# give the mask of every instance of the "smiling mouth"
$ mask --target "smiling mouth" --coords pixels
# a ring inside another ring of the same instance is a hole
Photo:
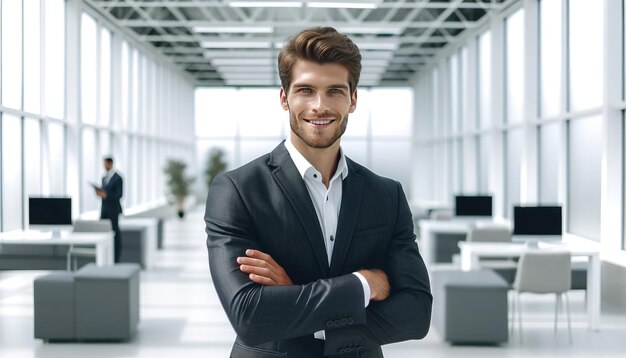
[[[310,120],[304,119],[304,121],[305,121],[312,124],[317,125],[326,125],[331,123],[335,121],[336,120]]]

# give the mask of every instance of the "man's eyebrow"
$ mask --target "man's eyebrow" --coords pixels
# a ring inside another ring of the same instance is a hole
[[[349,86],[345,84],[332,84],[334,85],[327,86],[327,88],[331,88],[346,89],[346,90],[349,89]],[[296,83],[291,86],[293,87],[298,87],[296,88],[306,87],[315,88],[315,86],[311,84],[307,83]]]

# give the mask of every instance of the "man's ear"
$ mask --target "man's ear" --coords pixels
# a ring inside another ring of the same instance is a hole
[[[287,99],[287,94],[283,87],[281,87],[280,92],[280,98],[281,106],[284,110],[288,110],[289,108],[289,107]]]
[[[351,97],[351,104],[349,108],[349,113],[353,113],[355,111],[357,103],[357,90],[355,89]]]

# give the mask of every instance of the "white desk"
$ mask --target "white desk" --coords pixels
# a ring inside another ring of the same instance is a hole
[[[601,264],[599,254],[599,247],[586,240],[564,235],[562,244],[549,244],[539,243],[539,248],[544,249],[556,248],[569,251],[573,257],[588,257],[589,263],[587,270],[587,308],[589,328],[595,331],[599,330],[601,294]],[[507,243],[459,242],[459,246],[461,251],[461,269],[466,271],[480,269],[479,259],[486,257],[520,257],[528,248],[525,244]]]
[[[62,232],[60,238],[53,238],[51,232],[15,230],[0,233],[0,244],[23,245],[94,245],[96,250],[96,265],[101,266],[113,265],[114,261],[113,252],[113,232],[95,233],[78,233]]]
[[[471,220],[419,220],[420,240],[420,252],[426,264],[431,265],[436,264],[435,260],[436,238],[436,234],[467,234],[475,225],[494,224],[501,224],[490,219],[470,221]]]

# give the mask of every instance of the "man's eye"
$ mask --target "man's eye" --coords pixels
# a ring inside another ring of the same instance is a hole
[[[305,93],[310,93],[312,92],[310,88],[302,88],[298,90],[300,91],[298,92]]]
[[[333,94],[340,94],[343,92],[339,89],[332,89],[329,91]]]

